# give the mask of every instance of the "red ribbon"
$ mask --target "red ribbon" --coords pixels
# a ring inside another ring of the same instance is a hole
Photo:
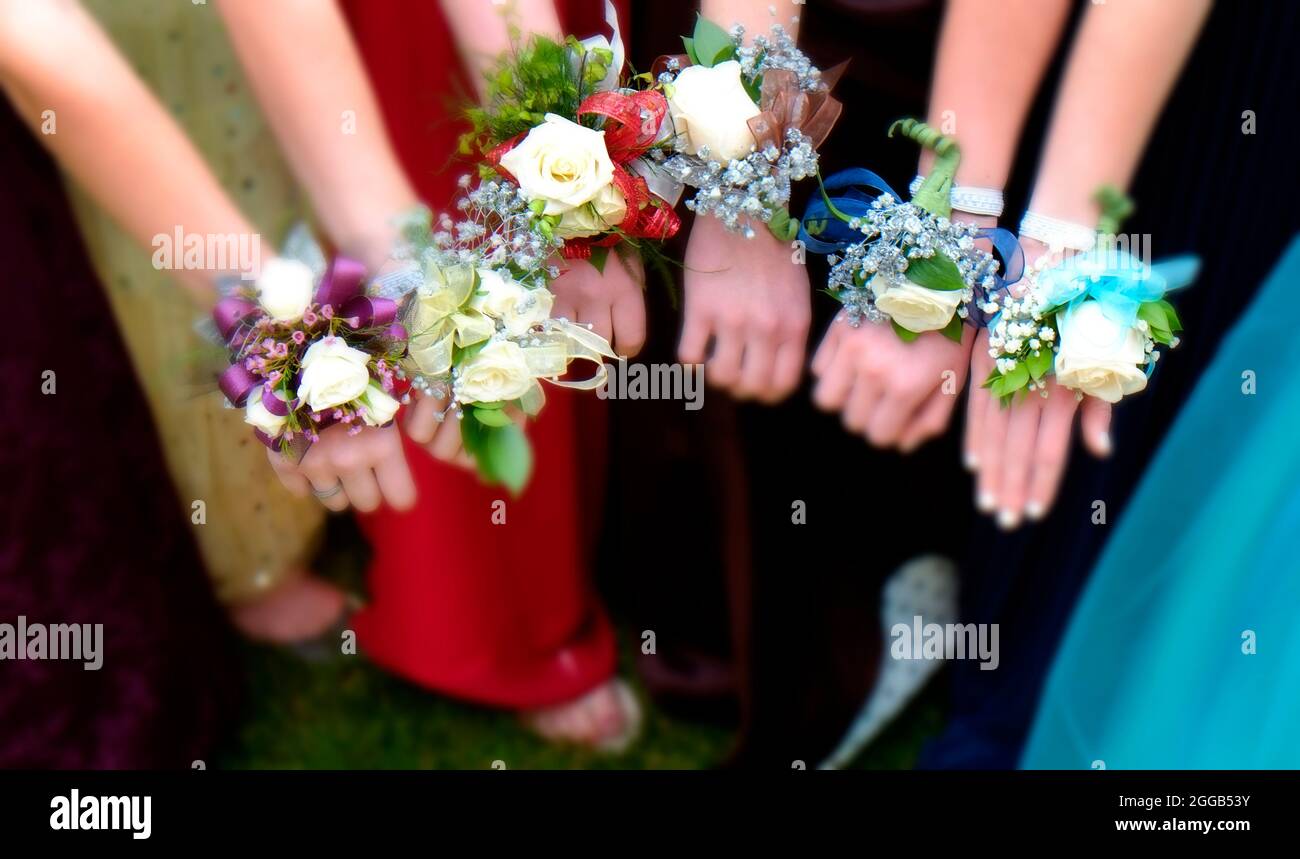
[[[604,117],[605,147],[614,166],[612,182],[624,196],[626,207],[624,219],[617,227],[622,232],[598,238],[578,238],[566,240],[562,255],[569,259],[590,257],[592,247],[608,247],[618,243],[623,236],[668,240],[680,230],[681,219],[667,202],[650,192],[643,177],[632,174],[624,165],[643,155],[655,144],[668,109],[666,99],[656,91],[640,91],[629,93],[602,91],[591,95],[578,106],[578,118],[591,115]],[[488,163],[507,178],[514,179],[499,163],[526,135],[521,134],[493,148],[485,157]]]

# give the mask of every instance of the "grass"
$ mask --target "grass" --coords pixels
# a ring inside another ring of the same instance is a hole
[[[489,769],[497,762],[509,769],[694,769],[711,767],[724,760],[733,739],[725,729],[674,720],[648,707],[644,735],[623,755],[613,756],[545,743],[523,728],[513,714],[470,705],[440,696],[384,673],[360,656],[332,655],[315,662],[276,648],[246,645],[244,653],[249,683],[243,722],[218,764],[227,769]],[[910,769],[923,743],[942,726],[942,693],[934,684],[854,763],[855,768]],[[354,587],[365,556],[355,535],[332,528],[323,557],[335,559],[330,577]],[[625,651],[623,676],[632,676],[630,651]]]

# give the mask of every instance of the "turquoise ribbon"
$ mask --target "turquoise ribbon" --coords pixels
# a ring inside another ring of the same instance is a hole
[[[1120,325],[1131,326],[1136,323],[1139,309],[1143,303],[1160,300],[1170,291],[1186,286],[1196,278],[1200,265],[1199,258],[1188,255],[1149,265],[1128,253],[1099,247],[1092,251],[1076,255],[1038,275],[1038,285],[1048,310],[1065,306],[1067,315],[1088,299],[1098,301],[1106,317]]]

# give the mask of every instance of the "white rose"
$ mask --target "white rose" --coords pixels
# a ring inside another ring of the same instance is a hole
[[[400,407],[400,402],[387,393],[377,381],[371,380],[364,394],[360,398],[360,402],[367,409],[362,418],[366,424],[372,426],[381,426],[391,421]]]
[[[492,269],[478,269],[479,285],[469,307],[500,321],[511,336],[521,336],[550,316],[554,298],[548,289],[530,289]]]
[[[556,234],[563,239],[586,237],[606,232],[622,223],[627,213],[626,201],[621,191],[612,184],[602,189],[589,203],[564,213],[556,230]]]
[[[515,177],[524,193],[531,198],[545,201],[544,214],[560,215],[593,200],[612,180],[614,167],[605,146],[604,132],[592,130],[554,114],[547,114],[545,122],[529,131],[526,137],[501,159],[501,165]]]
[[[311,303],[314,291],[312,270],[304,263],[294,259],[274,258],[266,263],[257,279],[258,298],[261,306],[272,319],[284,322],[300,319]]]
[[[258,386],[249,395],[245,409],[245,421],[271,438],[277,437],[283,428],[287,418],[273,413],[263,404],[263,386]],[[285,399],[278,393],[274,393],[279,399]]]
[[[319,412],[345,404],[355,399],[365,392],[370,381],[368,367],[369,355],[348,345],[339,337],[328,337],[311,344],[302,360],[303,371],[296,395],[314,411]]]
[[[889,280],[877,275],[872,281],[872,289],[876,306],[903,328],[916,333],[944,329],[950,322],[956,310],[962,302],[962,290],[935,290],[920,286],[905,278]]]
[[[1072,312],[1060,314],[1060,347],[1054,360],[1057,383],[1111,403],[1118,402],[1123,396],[1143,390],[1147,383],[1146,373],[1139,365],[1145,363],[1145,352],[1142,338],[1135,328],[1118,323],[1108,318],[1095,300],[1084,301]]]
[[[724,162],[745,157],[754,148],[755,140],[746,121],[760,114],[760,109],[745,90],[742,82],[740,64],[735,61],[728,61],[712,67],[693,65],[683,69],[672,84],[672,94],[668,99],[671,118],[689,154],[698,154],[699,150],[707,147],[710,160]]]
[[[464,403],[480,402],[489,403],[510,401],[521,397],[531,389],[533,382],[523,349],[514,342],[503,340],[489,344],[472,357],[461,369],[458,379],[457,398]]]

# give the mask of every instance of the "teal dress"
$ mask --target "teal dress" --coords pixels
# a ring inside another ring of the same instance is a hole
[[[1101,557],[1053,665],[1021,764],[1023,768],[1300,769],[1300,423],[1300,349],[1295,310],[1300,281],[1300,239],[1295,240],[1219,351],[1178,418]]]

